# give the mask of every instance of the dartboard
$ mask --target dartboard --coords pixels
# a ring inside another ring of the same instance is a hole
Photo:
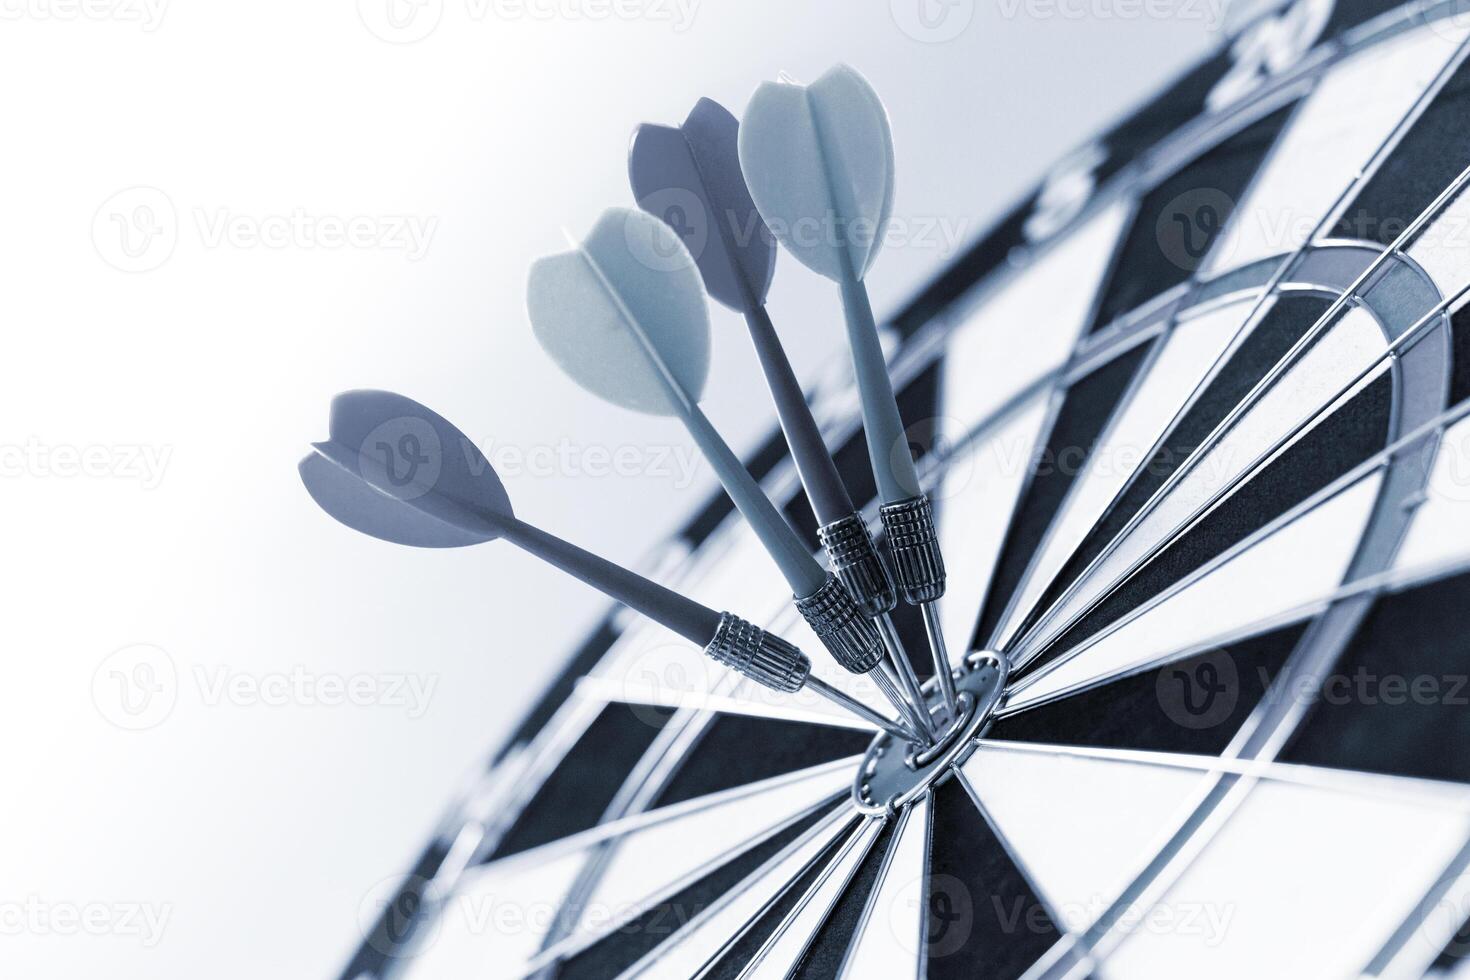
[[[948,590],[937,608],[957,677],[986,706],[985,717],[936,757],[918,757],[820,698],[756,688],[659,626],[613,609],[491,765],[450,807],[419,863],[370,918],[345,978],[554,977],[1304,978],[1470,976],[1470,546],[1470,107],[1469,20],[1448,3],[1299,0],[1260,11],[1206,60],[1100,138],[1069,155],[999,224],[882,327],[891,376],[948,565]],[[821,650],[750,531],[722,494],[653,557],[649,574],[716,608],[734,608],[806,650]],[[882,529],[852,378],[837,370],[809,391],[825,439],[875,535]],[[746,463],[815,551],[817,526],[778,431]],[[879,711],[888,707],[867,678],[818,661],[812,673]],[[923,619],[900,605],[894,623],[909,650],[926,649]]]

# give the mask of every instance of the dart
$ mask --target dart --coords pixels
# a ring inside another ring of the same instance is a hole
[[[870,459],[882,503],[880,514],[893,559],[898,588],[906,602],[921,606],[934,661],[937,685],[951,718],[957,707],[953,680],[935,602],[946,592],[945,570],[928,497],[921,490],[888,372],[864,279],[875,259],[892,210],[894,153],[886,111],[871,85],[852,68],[839,64],[808,87],[788,81],[762,83],[752,97],[739,131],[738,156],[749,192],[767,226],[801,263],[839,285]]]
[[[702,647],[713,660],[773,690],[792,693],[805,687],[899,737],[912,740],[912,733],[812,675],[808,658],[793,645],[728,612],[718,612],[516,518],[503,483],[475,444],[447,420],[415,401],[388,391],[360,390],[337,395],[331,406],[328,440],[315,444],[297,468],[309,495],[334,519],[360,532],[390,542],[426,548],[460,547],[503,539]]]
[[[538,259],[531,268],[528,284],[528,313],[539,344],[575,383],[607,402],[647,414],[678,417],[711,465],[725,490],[791,586],[796,607],[837,662],[852,673],[868,674],[901,714],[906,701],[880,667],[885,649],[871,621],[864,617],[841,582],[824,571],[698,406],[708,375],[711,338],[705,294],[693,259],[677,234],[661,220],[637,209],[611,208],[605,211],[585,240],[570,251]]]
[[[915,673],[888,614],[898,601],[891,578],[878,555],[865,521],[857,512],[828,449],[764,304],[773,276],[777,247],[747,189],[738,158],[738,121],[725,107],[702,97],[679,127],[643,123],[635,130],[629,153],[629,180],[640,207],[665,221],[690,250],[709,297],[743,315],[800,480],[819,522],[818,533],[832,569],[865,614],[876,619],[896,676],[903,685],[910,720],[928,729],[932,723]]]

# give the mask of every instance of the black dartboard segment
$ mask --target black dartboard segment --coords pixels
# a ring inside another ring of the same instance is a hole
[[[1141,202],[1105,287],[1094,321],[1094,330],[1107,326],[1118,317],[1188,279],[1199,268],[1217,237],[1223,232],[1243,191],[1271,148],[1289,116],[1290,109],[1281,109],[1235,135],[1151,190]]]
[[[1457,404],[1470,396],[1470,307],[1461,307],[1452,317],[1453,343],[1453,364],[1450,382],[1449,404]]]
[[[1470,575],[1461,575],[1378,599],[1341,662],[1321,685],[1308,717],[1283,757],[1290,762],[1470,783],[1470,631]]]
[[[1210,94],[1236,65],[1236,58],[1228,51],[1222,51],[1181,76],[1161,93],[1136,111],[1103,138],[1103,143],[1110,151],[1107,161],[1098,167],[1099,178],[1110,177],[1142,151],[1154,145],[1184,124],[1200,115]]]
[[[850,756],[862,753],[871,739],[863,733],[848,729],[723,714],[712,722],[658,797],[656,805],[665,806]]]
[[[1470,133],[1463,124],[1467,98],[1470,98],[1470,66],[1462,66],[1449,80],[1401,142],[1347,208],[1333,230],[1334,237],[1374,241],[1386,246],[1395,240],[1464,169],[1464,161],[1470,158]]]
[[[1244,721],[1253,713],[1301,637],[1304,627],[1298,624],[1263,636],[1223,646],[998,720],[987,737],[997,740],[1216,756],[1225,750]]]
[[[933,799],[933,841],[928,907],[927,959],[929,980],[1010,980],[1019,976],[1060,938],[1057,926],[1000,841],[992,833],[964,788],[954,780],[935,791]],[[968,843],[962,848],[944,847],[941,842],[962,839]]]
[[[619,704],[608,704],[563,759],[556,771],[545,781],[495,851],[493,857],[503,857],[565,837],[596,825],[622,786],[627,775],[652,744],[667,719],[642,708]]]

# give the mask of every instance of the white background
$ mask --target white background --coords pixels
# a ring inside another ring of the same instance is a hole
[[[1208,2],[1141,5],[1040,0],[627,0],[588,9],[565,0],[489,5],[473,0],[397,0],[398,29],[385,0],[213,2],[174,0],[0,0],[0,131],[4,140],[0,254],[0,515],[6,668],[0,688],[0,974],[9,977],[326,977],[341,967],[359,937],[359,910],[376,884],[415,857],[458,781],[507,734],[603,607],[595,596],[504,547],[435,552],[397,548],[352,533],[315,510],[294,474],[307,442],[324,434],[329,396],[346,387],[390,387],[428,403],[487,444],[523,516],[627,563],[699,505],[712,482],[703,468],[689,486],[649,446],[692,452],[673,423],[605,408],[558,376],[532,341],[522,308],[524,272],[533,256],[564,248],[560,227],[583,233],[605,205],[630,203],[624,166],[629,131],[641,120],[678,122],[700,94],[740,110],[755,84],[783,69],[808,82],[839,59],[864,72],[888,101],[897,147],[897,218],[940,223],[952,233],[890,248],[869,278],[879,315],[894,309],[1060,156],[1219,41]],[[773,422],[739,320],[720,309],[708,413],[739,448],[750,448]],[[842,355],[833,289],[782,258],[770,306],[803,375]],[[651,473],[600,476],[585,450],[637,446]],[[506,452],[563,449],[575,464],[521,473]],[[336,704],[332,689],[271,685],[297,681],[368,684],[367,704]],[[343,246],[330,223],[360,217],[368,240]],[[429,233],[410,251],[394,233],[398,217]],[[129,909],[165,919],[159,936]]]

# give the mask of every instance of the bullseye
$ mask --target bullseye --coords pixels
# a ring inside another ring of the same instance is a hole
[[[952,673],[957,703],[956,717],[937,737],[933,745],[917,746],[882,732],[872,742],[855,777],[852,792],[853,803],[866,814],[894,813],[948,778],[954,767],[969,757],[977,739],[983,735],[1005,690],[1009,667],[1006,657],[991,651],[974,651],[967,656],[963,666]],[[943,694],[933,679],[923,685],[932,713],[943,718]]]

